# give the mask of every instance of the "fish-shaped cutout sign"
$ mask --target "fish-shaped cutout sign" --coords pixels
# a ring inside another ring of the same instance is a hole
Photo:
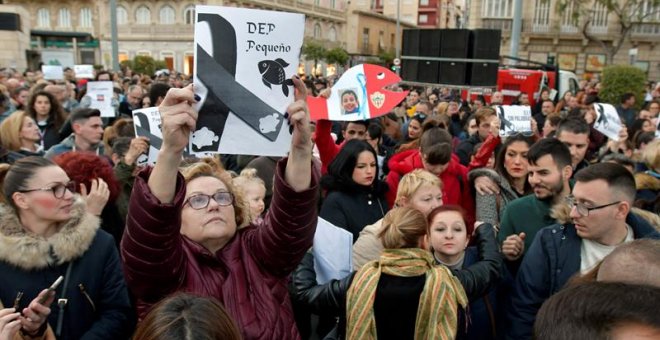
[[[293,81],[286,76],[284,68],[290,65],[280,58],[279,58],[275,60],[264,60],[260,61],[258,65],[259,71],[262,76],[262,81],[267,88],[271,88],[271,85],[282,85],[282,91],[284,96],[288,96],[289,92],[289,86],[293,86]]]
[[[361,64],[351,68],[344,73],[332,88],[330,98],[307,96],[307,102],[309,107],[311,119],[316,120],[323,119],[341,121],[353,121],[374,118],[388,113],[407,97],[408,91],[398,92],[386,90],[385,87],[401,82],[401,78],[393,72],[381,66],[369,64]]]

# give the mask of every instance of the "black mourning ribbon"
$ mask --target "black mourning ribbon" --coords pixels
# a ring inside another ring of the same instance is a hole
[[[283,118],[280,113],[251,92],[235,80],[236,58],[236,36],[234,28],[222,16],[211,14],[199,14],[199,21],[208,23],[212,36],[222,37],[222,41],[213,38],[213,56],[209,55],[205,50],[197,45],[197,61],[198,77],[209,91],[200,111],[196,129],[206,126],[216,134],[221,137],[229,111],[233,112],[242,120],[258,133],[271,141],[275,141],[282,126]],[[262,131],[260,127],[260,119],[274,114],[278,114],[277,123],[272,131]],[[200,150],[193,144],[194,151],[216,151],[219,141],[208,149]],[[218,94],[222,95],[222,99],[218,98]]]
[[[503,107],[501,106],[498,107],[500,122],[501,120],[501,125],[500,130],[504,131],[506,128],[513,129],[513,125],[510,121],[506,119]]]

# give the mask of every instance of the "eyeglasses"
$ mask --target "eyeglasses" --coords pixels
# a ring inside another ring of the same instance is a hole
[[[187,202],[192,209],[198,210],[203,209],[207,207],[209,203],[211,198],[217,203],[221,206],[227,206],[232,205],[233,201],[233,195],[229,192],[223,191],[219,191],[212,195],[201,194],[197,194],[190,197],[184,202],[184,206]]]
[[[412,119],[418,120],[419,122],[423,122],[427,117],[428,116],[424,113],[420,112],[416,112]]]
[[[33,189],[23,190],[18,191],[24,193],[39,191],[52,191],[54,197],[59,199],[64,197],[66,190],[70,191],[71,193],[75,193],[77,186],[76,181],[71,181],[65,184],[61,183],[51,187]]]
[[[566,196],[565,200],[568,206],[572,209],[575,207],[577,211],[581,216],[586,217],[588,216],[590,211],[600,209],[611,206],[622,202],[618,201],[594,207],[586,207],[584,204],[576,202],[575,197],[573,196]]]

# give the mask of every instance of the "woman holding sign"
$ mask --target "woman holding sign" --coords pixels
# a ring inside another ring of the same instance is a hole
[[[210,172],[199,171],[186,178],[178,171],[184,148],[188,145],[191,132],[196,126],[197,112],[193,107],[195,100],[192,85],[182,89],[170,89],[159,108],[162,118],[163,141],[155,167],[146,169],[137,176],[131,199],[126,231],[121,246],[124,268],[129,287],[138,299],[138,313],[143,317],[153,304],[174,292],[183,291],[216,298],[223,304],[240,329],[244,339],[294,339],[299,337],[292,313],[291,304],[287,288],[288,276],[312,245],[317,218],[316,209],[318,173],[312,171],[312,149],[308,110],[305,102],[306,90],[303,82],[295,75],[293,80],[296,88],[295,102],[289,106],[286,115],[293,130],[290,155],[280,161],[276,169],[271,207],[259,227],[249,225],[238,229],[245,221],[246,204],[235,194],[231,183]]]

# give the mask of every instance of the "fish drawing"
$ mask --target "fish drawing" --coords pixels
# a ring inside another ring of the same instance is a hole
[[[289,90],[288,86],[293,86],[293,81],[286,76],[284,68],[290,65],[287,62],[280,58],[279,58],[275,60],[263,60],[258,63],[258,69],[262,76],[262,81],[268,88],[272,88],[271,85],[282,85],[282,91],[284,95],[288,97],[289,94]]]

